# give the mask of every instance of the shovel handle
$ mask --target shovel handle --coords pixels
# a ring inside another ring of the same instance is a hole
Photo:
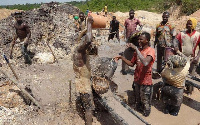
[[[9,61],[7,57],[5,56],[7,55],[3,55],[3,56],[7,63],[9,63]]]

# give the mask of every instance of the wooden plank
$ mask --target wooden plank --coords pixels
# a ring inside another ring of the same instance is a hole
[[[109,111],[109,112],[116,121],[120,123],[118,124],[127,125],[150,125],[145,121],[134,111],[127,105],[126,106],[125,102],[121,101],[117,95],[116,95],[109,90],[107,93],[101,95],[97,95],[100,97],[98,99],[101,104],[105,107],[105,109]]]
[[[41,108],[41,107],[38,102],[38,101],[35,100],[25,89],[19,86],[18,81],[15,80],[9,77],[4,71],[0,70],[0,72],[1,72],[10,80],[20,89],[22,93],[26,96],[39,108]]]

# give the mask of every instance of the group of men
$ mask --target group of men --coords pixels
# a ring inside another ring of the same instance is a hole
[[[129,72],[128,66],[132,66],[136,65],[134,73],[134,81],[132,86],[134,90],[135,94],[136,102],[136,109],[141,110],[144,116],[149,116],[151,109],[151,102],[153,90],[152,73],[152,67],[156,59],[156,53],[155,49],[150,46],[150,34],[147,32],[141,32],[138,36],[136,40],[132,38],[136,31],[137,25],[142,26],[141,22],[136,18],[134,16],[134,10],[129,10],[129,18],[125,20],[124,24],[125,28],[127,48],[122,55],[114,57],[115,61],[122,60],[122,74],[125,75]],[[187,31],[181,32],[177,35],[173,26],[168,22],[169,14],[168,12],[164,12],[162,16],[163,20],[156,28],[156,33],[154,47],[157,45],[157,72],[161,73],[164,66],[169,56],[173,54],[177,54],[181,56],[191,57],[191,64],[189,72],[190,72],[192,76],[197,65],[200,55],[200,50],[196,54],[196,49],[200,44],[200,33],[195,30],[197,24],[197,20],[191,17],[187,22],[186,27]],[[74,70],[76,77],[75,81],[85,110],[85,120],[87,125],[92,125],[92,111],[94,110],[94,106],[91,81],[91,71],[89,62],[89,58],[91,54],[92,47],[93,41],[92,28],[93,18],[89,15],[86,21],[83,11],[80,12],[78,21],[79,25],[78,30],[82,31],[87,28],[86,32],[79,43],[74,52],[73,58]],[[16,35],[11,45],[10,59],[12,55],[13,48],[17,39],[23,42],[22,47],[22,53],[24,57],[26,63],[31,63],[31,60],[27,52],[27,48],[31,34],[30,30],[28,26],[22,19],[22,13],[15,13],[16,24],[15,22]],[[163,95],[167,97],[166,99],[172,98],[173,104],[169,101],[164,101],[165,105],[165,112],[175,116],[178,115],[179,110],[183,100],[183,94],[184,86],[179,87],[175,87],[165,82],[163,89]],[[115,16],[113,16],[113,19],[110,23],[110,31],[109,40],[113,38],[115,34],[119,41],[119,21],[117,21]],[[192,88],[189,84],[187,88],[191,94]],[[167,53],[166,49],[170,49],[172,53]]]
[[[141,110],[144,116],[149,116],[151,109],[151,101],[153,92],[152,71],[152,66],[156,59],[156,53],[155,48],[157,44],[157,72],[161,73],[169,57],[176,54],[182,56],[191,58],[191,64],[189,72],[192,76],[194,74],[200,55],[200,51],[195,53],[196,49],[200,44],[200,34],[195,29],[197,24],[197,20],[193,18],[189,19],[186,24],[186,31],[176,34],[175,27],[171,25],[168,21],[170,15],[168,12],[164,12],[162,16],[163,20],[156,27],[156,33],[155,37],[154,48],[150,47],[150,34],[146,32],[140,32],[140,34],[137,38],[137,40],[133,39],[132,40],[133,36],[136,32],[137,25],[142,26],[141,22],[136,18],[134,16],[134,10],[129,10],[129,18],[125,20],[124,24],[125,28],[127,48],[123,53],[123,54],[118,56],[114,58],[116,62],[121,59],[123,61],[121,73],[125,75],[130,72],[128,66],[132,66],[136,65],[134,73],[134,81],[132,86],[134,90],[135,94],[136,102],[136,109]],[[168,83],[164,83],[163,90],[163,101],[165,105],[164,113],[168,113],[174,116],[177,116],[181,106],[183,99],[184,86],[176,87]],[[115,35],[119,41],[119,21],[116,20],[116,16],[113,16],[113,18],[110,22],[110,32],[108,40],[113,39]],[[192,91],[192,86],[186,83],[186,89],[191,95]]]

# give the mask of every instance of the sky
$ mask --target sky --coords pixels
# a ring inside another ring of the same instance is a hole
[[[59,2],[63,2],[78,1],[85,1],[83,0],[0,0],[0,5],[8,5],[21,4],[32,3],[30,4],[37,3],[42,3],[40,2],[47,3],[53,1]]]

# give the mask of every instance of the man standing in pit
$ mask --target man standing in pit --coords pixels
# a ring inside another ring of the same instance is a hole
[[[22,13],[20,12],[15,12],[14,14],[16,22],[14,25],[16,32],[16,36],[14,36],[14,38],[11,44],[10,58],[12,59],[14,57],[12,56],[13,50],[15,43],[18,39],[19,37],[19,41],[24,45],[21,46],[22,50],[22,55],[23,53],[24,59],[26,64],[31,64],[31,59],[29,55],[28,56],[28,52],[27,48],[30,43],[29,44],[29,40],[31,36],[31,32],[28,25],[22,20]]]
[[[161,73],[162,69],[162,65],[164,61],[165,59],[165,62],[167,57],[169,56],[165,54],[165,52],[166,48],[170,48],[173,47],[174,42],[176,34],[174,26],[173,26],[168,22],[169,14],[168,12],[164,12],[162,16],[163,20],[161,23],[156,26],[156,31],[154,47],[155,47],[157,43],[157,72],[160,73]]]
[[[119,36],[119,21],[116,20],[116,16],[113,16],[112,22],[111,20],[110,23],[110,30],[109,28],[110,33],[109,36],[108,41],[111,39],[113,39],[115,35],[116,35],[116,36],[118,40],[119,41],[120,41]]]
[[[96,55],[94,54],[98,54],[94,52],[96,51],[89,51],[92,50],[92,37],[93,39],[92,32],[92,28],[93,18],[90,16],[89,15],[87,22],[87,30],[86,35],[82,37],[82,41],[79,43],[75,49],[73,56],[73,68],[75,73],[75,77],[76,89],[80,95],[80,98],[82,102],[83,107],[85,111],[85,124],[88,125],[92,125],[92,113],[94,109],[94,105],[92,89],[92,84],[90,79],[91,77],[91,73],[90,58],[89,60],[91,54]]]

